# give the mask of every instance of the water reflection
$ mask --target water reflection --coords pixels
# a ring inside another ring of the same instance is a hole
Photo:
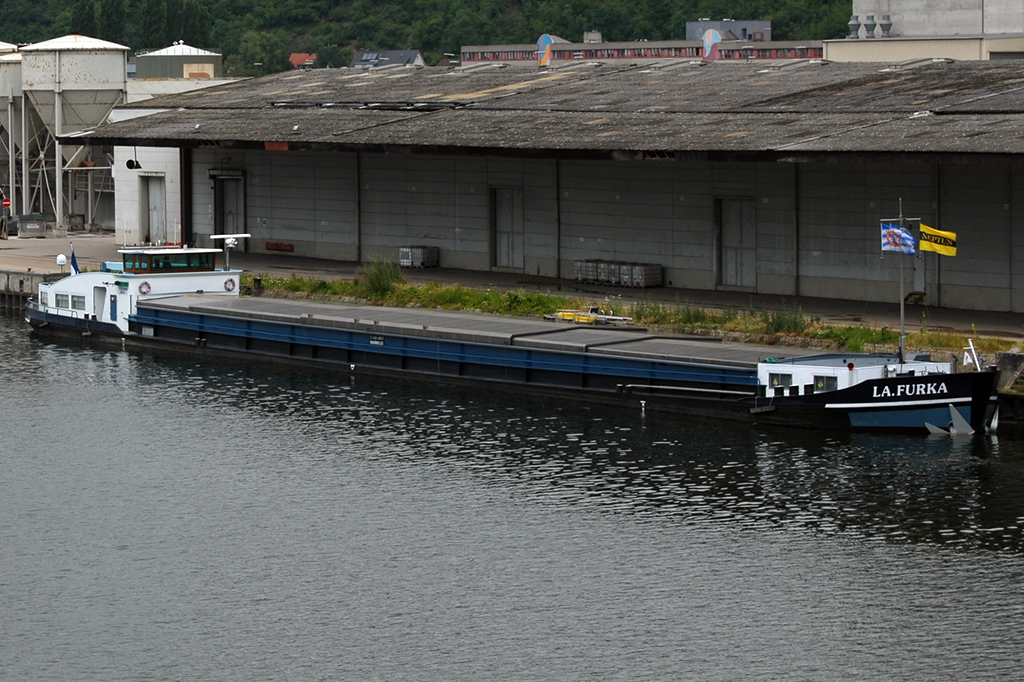
[[[724,422],[673,417],[630,410],[595,409],[564,402],[540,401],[490,390],[467,390],[343,375],[319,368],[284,368],[245,358],[196,359],[176,355],[81,349],[29,339],[19,325],[4,324],[1,340],[11,351],[3,382],[25,388],[42,383],[116,386],[120,393],[111,409],[124,409],[135,415],[165,415],[170,403],[192,406],[174,419],[243,424],[250,439],[241,443],[255,457],[267,443],[294,443],[280,455],[291,466],[323,466],[358,445],[361,458],[403,463],[499,487],[523,503],[594,508],[609,513],[674,520],[683,523],[720,524],[741,530],[823,534],[897,543],[923,543],[979,550],[1021,551],[1024,520],[1024,464],[1020,442],[982,436],[971,439],[934,439],[755,428]]]

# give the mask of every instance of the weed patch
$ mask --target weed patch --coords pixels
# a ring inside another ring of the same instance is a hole
[[[710,330],[762,336],[789,336],[828,342],[852,352],[862,352],[869,346],[895,346],[898,342],[898,332],[888,327],[847,326],[835,327],[823,326],[817,318],[809,319],[802,311],[711,309],[685,303],[665,304],[647,300],[628,305],[616,296],[609,296],[600,301],[521,290],[478,289],[455,284],[431,283],[416,285],[407,283],[397,263],[373,260],[365,265],[355,280],[332,280],[320,278],[280,277],[257,274],[262,280],[262,291],[330,298],[353,298],[388,306],[433,308],[451,310],[471,310],[489,313],[522,316],[541,316],[562,309],[587,309],[594,305],[607,315],[631,317],[636,325],[683,333],[706,332]],[[908,347],[960,351],[970,334],[930,331],[923,324],[920,332],[908,334]],[[1022,342],[974,335],[975,343],[979,351],[989,354],[1005,350]],[[242,275],[243,286],[252,287],[253,275]]]

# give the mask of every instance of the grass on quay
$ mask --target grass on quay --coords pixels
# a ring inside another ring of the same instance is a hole
[[[254,277],[260,277],[262,295],[338,300],[394,307],[412,307],[471,311],[518,316],[541,316],[562,309],[586,309],[592,306],[600,308],[603,314],[630,317],[637,325],[665,332],[721,336],[761,343],[774,343],[858,352],[893,350],[898,344],[899,332],[888,327],[834,326],[823,323],[819,318],[806,316],[802,311],[771,310],[713,309],[681,303],[673,305],[644,301],[628,304],[610,297],[600,301],[536,292],[471,288],[458,284],[429,283],[416,285],[407,283],[397,263],[377,261],[366,264],[353,280],[342,280],[245,274],[242,278],[243,291],[252,289]],[[978,337],[976,333],[930,332],[923,323],[920,331],[907,333],[908,349],[959,353],[969,335],[980,352],[990,354],[1022,345],[1022,339]]]

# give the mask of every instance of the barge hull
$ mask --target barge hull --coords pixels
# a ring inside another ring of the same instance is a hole
[[[995,407],[996,372],[945,374],[897,375],[831,391],[794,393],[772,398],[758,379],[758,363],[770,357],[781,368],[787,355],[799,363],[805,352],[799,349],[724,343],[719,340],[658,336],[641,329],[580,326],[528,319],[418,310],[325,304],[307,301],[229,297],[197,294],[140,302],[122,339],[134,344],[166,344],[202,352],[220,351],[271,356],[292,361],[327,363],[351,372],[363,372],[455,384],[498,384],[540,396],[568,396],[576,400],[722,419],[835,430],[925,431],[924,422],[947,425],[951,405],[978,431],[986,425]],[[82,335],[77,322],[68,328]]]

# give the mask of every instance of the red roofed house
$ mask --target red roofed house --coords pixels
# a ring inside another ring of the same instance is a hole
[[[289,60],[294,69],[305,69],[312,68],[317,58],[316,53],[291,53]]]

